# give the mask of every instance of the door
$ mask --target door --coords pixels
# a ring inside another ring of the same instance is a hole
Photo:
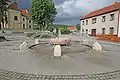
[[[96,36],[96,29],[92,29],[92,34],[91,32],[92,36]]]

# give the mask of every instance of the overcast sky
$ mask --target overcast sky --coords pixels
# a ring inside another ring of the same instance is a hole
[[[120,0],[52,0],[54,1],[56,5],[57,13],[58,13],[55,20],[55,23],[59,24],[63,24],[72,25],[79,24],[80,22],[80,20],[79,20],[81,16],[83,16],[94,10],[107,6],[114,3],[115,2],[120,2]],[[22,8],[30,8],[31,4],[31,0],[19,0],[19,6]]]

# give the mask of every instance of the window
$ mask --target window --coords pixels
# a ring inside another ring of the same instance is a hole
[[[88,29],[86,29],[86,34],[88,34]]]
[[[106,16],[102,16],[102,22],[105,22],[106,20]]]
[[[110,34],[113,34],[114,32],[114,27],[110,27]]]
[[[82,29],[83,34],[84,33],[84,29]]]
[[[86,20],[86,25],[88,25],[88,20]]]
[[[105,28],[102,28],[102,34],[105,34]]]
[[[28,27],[31,28],[31,26]]]
[[[23,24],[23,29],[25,29],[25,24]]]
[[[31,20],[28,22],[31,23]]]
[[[84,26],[84,21],[82,21],[82,25]]]
[[[18,18],[17,16],[16,16],[14,16],[14,20],[16,20],[17,22]]]
[[[114,20],[115,18],[114,14],[110,14],[110,21]]]
[[[92,24],[95,24],[97,20],[97,18],[93,18],[92,20]]]
[[[25,21],[25,18],[23,18],[23,21]]]

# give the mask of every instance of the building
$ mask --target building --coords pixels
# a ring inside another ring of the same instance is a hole
[[[31,28],[32,29],[33,28],[33,24],[30,16],[27,10],[28,9],[20,9],[18,6],[16,2],[11,2],[13,3],[10,3],[8,7],[8,11],[6,12],[7,16],[7,21],[9,22],[5,23],[4,21],[4,25],[2,24],[1,23],[2,27],[3,28],[16,29],[26,29]]]
[[[33,29],[33,22],[27,9],[23,9],[21,10],[22,18],[21,19],[23,28],[24,30],[24,24],[26,27],[25,28],[29,29]]]
[[[71,26],[67,28],[69,29],[68,30],[72,32],[76,31],[77,30],[76,26]]]
[[[101,35],[107,35],[105,36],[109,35],[112,35],[120,37],[120,3],[116,2],[111,5],[98,10],[92,12],[88,14],[82,18],[80,19],[81,23],[81,32],[84,33],[94,36]]]

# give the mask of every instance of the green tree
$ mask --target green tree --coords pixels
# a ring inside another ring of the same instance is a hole
[[[76,24],[77,31],[78,30],[82,29],[81,28],[80,24]]]
[[[34,22],[40,26],[39,29],[46,30],[44,29],[48,29],[48,26],[52,24],[54,20],[56,14],[57,14],[56,10],[55,5],[52,1],[53,0],[32,0],[31,15]]]
[[[48,31],[53,32],[54,28],[55,28],[53,24],[49,25],[49,27],[47,29]]]
[[[6,22],[7,24],[7,17],[6,13],[8,6],[8,2],[9,4],[10,0],[0,0],[0,30],[1,28],[1,22],[3,25],[5,20]],[[4,24],[3,27],[4,29]]]

